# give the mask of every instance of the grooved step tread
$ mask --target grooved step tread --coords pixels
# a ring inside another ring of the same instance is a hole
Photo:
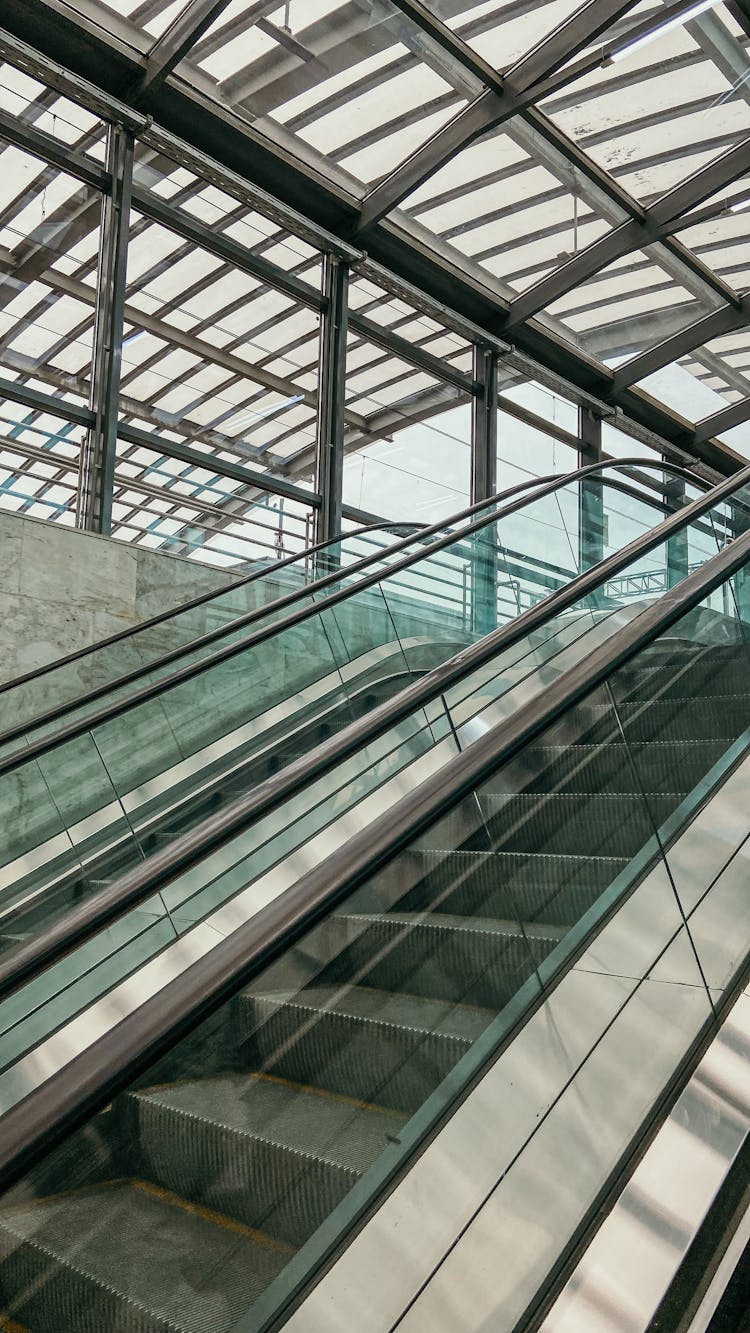
[[[628,737],[641,741],[658,740],[669,727],[678,733],[664,739],[707,740],[714,741],[731,740],[750,723],[750,700],[747,694],[734,693],[713,700],[709,697],[696,696],[618,703],[617,710]],[[585,726],[588,731],[605,728],[607,741],[615,738],[616,719],[613,708],[607,704],[585,701],[577,707],[575,717],[580,730]]]
[[[387,924],[425,931],[434,931],[436,935],[454,933],[486,935],[500,939],[517,940],[525,936],[545,943],[555,944],[565,933],[564,929],[550,925],[541,926],[537,923],[522,925],[513,920],[490,917],[478,917],[441,913],[439,917],[429,914],[402,912],[390,912],[380,915],[355,912],[340,914],[348,921],[358,921],[366,925],[379,926]]]
[[[298,992],[262,992],[249,989],[242,993],[244,1000],[279,1009],[294,1010],[322,1015],[327,1012],[356,1022],[400,1029],[416,1033],[428,1033],[452,1039],[471,1042],[479,1036],[492,1016],[492,1011],[484,1008],[400,993],[392,993],[364,986],[344,988],[333,986],[312,986]]]
[[[535,792],[552,791],[557,785],[584,795],[615,791],[624,793],[633,786],[637,776],[647,794],[661,795],[666,788],[687,794],[726,751],[726,740],[655,740],[651,741],[633,741],[628,747],[622,741],[601,745],[578,742],[568,745],[528,746],[523,753],[524,770],[530,774],[529,788]]]
[[[528,868],[532,871],[534,878],[541,876],[547,882],[558,883],[558,871],[564,870],[567,878],[576,874],[585,877],[592,867],[603,862],[611,863],[613,869],[620,869],[627,864],[627,858],[619,857],[578,855],[562,853],[489,851],[470,849],[451,850],[438,848],[413,848],[399,856],[417,859],[425,863],[425,874],[433,873],[440,866],[450,862],[454,864],[462,863],[466,870],[475,869],[482,865],[489,869],[497,867],[506,874]]]
[[[333,1165],[358,1174],[365,1171],[385,1145],[387,1136],[397,1136],[407,1118],[398,1112],[297,1085],[285,1080],[258,1074],[246,1075],[237,1074],[143,1090],[128,1095],[138,1103],[157,1105],[183,1117],[224,1128],[234,1134],[280,1147],[308,1157],[315,1156]]]
[[[468,915],[478,912],[485,918],[494,914],[505,917],[520,913],[525,921],[571,925],[627,865],[627,857],[512,851],[463,851],[451,853],[439,850],[416,849],[403,855],[403,878],[408,874],[412,882],[401,895],[400,905],[411,910],[428,909],[441,915],[448,913]]]
[[[30,1322],[32,1328],[69,1328],[94,1333],[120,1326],[157,1333],[225,1333],[290,1259],[292,1249],[219,1214],[195,1206],[146,1182],[131,1179],[0,1211],[0,1258],[3,1262],[4,1304],[9,1315]],[[56,1287],[46,1301],[46,1279]],[[65,1274],[64,1289],[54,1272]],[[129,1323],[121,1322],[128,1310]]]

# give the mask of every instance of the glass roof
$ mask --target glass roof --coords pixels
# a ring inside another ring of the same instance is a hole
[[[310,168],[362,212],[343,238],[365,253],[373,226],[409,238],[497,296],[501,338],[531,320],[694,425],[750,397],[750,335],[741,318],[717,336],[699,324],[750,291],[750,5],[707,0],[639,0],[581,5],[574,0],[284,0],[58,0],[71,16],[135,53],[144,69],[191,93],[300,170]],[[316,437],[322,257],[316,246],[237,193],[138,141],[130,224],[121,391],[122,422],[271,474],[309,482]],[[7,141],[0,143],[0,292],[0,373],[85,405],[90,388],[102,200],[94,187]],[[452,411],[464,410],[473,359],[469,341],[383,287],[356,261],[350,280],[345,433],[349,449]],[[93,165],[105,161],[106,125],[88,110],[6,63],[0,69],[0,113],[45,133]],[[278,282],[211,250],[211,236],[275,268]],[[43,432],[27,448],[51,448],[64,461],[59,430]],[[180,233],[180,217],[204,227],[205,246]],[[122,467],[155,468],[123,442]],[[514,393],[524,394],[519,375],[506,377]],[[378,336],[378,328],[396,336],[390,348]],[[62,497],[68,472],[53,479]]]

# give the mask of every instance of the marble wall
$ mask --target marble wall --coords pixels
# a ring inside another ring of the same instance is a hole
[[[127,544],[16,515],[0,514],[0,680],[9,680],[209,590],[222,588],[233,582],[232,574],[175,557],[132,547]]]

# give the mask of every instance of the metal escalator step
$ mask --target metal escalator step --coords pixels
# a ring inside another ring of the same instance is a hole
[[[633,856],[653,834],[655,824],[658,828],[681,801],[680,793],[649,794],[647,813],[641,793],[632,791],[600,794],[556,793],[547,796],[521,794],[508,798],[489,795],[482,798],[486,804],[490,833],[498,850],[527,850],[554,853],[620,856]]]
[[[652,837],[654,821],[657,828],[683,799],[679,793],[649,796],[649,814],[645,808],[641,794],[632,791],[628,793],[583,794],[574,792],[501,795],[483,792],[480,799],[486,822],[486,833],[480,828],[465,845],[481,850],[488,837],[492,848],[499,851],[521,851],[554,854],[631,857]],[[460,846],[465,831],[462,813],[459,809],[455,830],[450,815],[440,823],[441,838],[447,836],[448,845]]]
[[[39,1333],[103,1333],[111,1329],[129,1333],[226,1333],[291,1257],[292,1250],[234,1221],[195,1206],[148,1183],[136,1180],[106,1185],[0,1210],[0,1274],[4,1311]]]
[[[395,858],[389,867],[355,895],[357,910],[378,910],[397,902],[401,911],[429,910],[462,916],[549,923],[559,926],[572,926],[625,867],[628,858],[551,855],[522,853],[412,849]]]
[[[355,981],[359,984],[460,1003],[499,1008],[508,1002],[539,963],[556,945],[565,931],[531,926],[525,929],[511,921],[453,916],[442,913],[426,915],[400,912],[371,915],[348,913],[335,916],[327,923],[329,936],[339,936],[339,950],[320,978],[329,984]]]
[[[665,741],[732,740],[750,725],[750,695],[726,695],[720,698],[690,698],[674,697],[666,701],[634,703],[626,702],[617,706],[627,739],[642,742],[654,740]],[[578,705],[572,717],[576,728],[576,740],[580,743],[610,742],[614,736],[615,716],[613,708],[608,705],[584,702]]]
[[[298,1082],[406,1112],[415,1111],[481,1033],[494,1015],[490,1010],[362,987],[339,988],[314,985],[296,993],[248,991],[238,998],[236,1008],[239,1039],[245,1041],[251,1060],[265,1070]]]
[[[131,1093],[123,1100],[120,1113],[134,1118],[132,1141],[139,1142],[143,1173],[169,1190],[298,1247],[309,1237],[402,1128],[406,1116],[262,1075],[234,1074]]]
[[[726,750],[726,743],[720,740],[702,741],[674,741],[635,742],[629,746],[619,742],[604,746],[584,745],[527,747],[523,755],[524,770],[531,777],[527,791],[551,791],[561,786],[568,790],[594,793],[629,792],[638,780],[647,793],[687,793],[695,787]],[[491,791],[491,782],[485,788]]]
[[[713,649],[698,655],[693,651],[673,655],[672,660],[662,664],[621,668],[616,676],[618,698],[633,695],[633,700],[649,697],[669,698],[677,695],[721,697],[733,693],[742,693],[747,682],[750,657],[746,648],[724,650]]]

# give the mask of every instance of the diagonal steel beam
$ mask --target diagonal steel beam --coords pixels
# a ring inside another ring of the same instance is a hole
[[[291,229],[328,238],[322,245],[347,247],[340,239],[356,219],[358,207],[339,181],[292,155],[255,126],[221,114],[212,98],[187,82],[167,80],[155,95],[149,109],[160,126],[158,146],[218,183],[225,178],[235,191],[239,181],[249,196],[258,192],[261,211],[289,212]],[[86,105],[91,111],[137,125],[150,143],[155,132],[144,125],[141,113],[128,109],[122,91],[132,86],[138,70],[137,57],[98,28],[95,32],[73,19],[69,9],[51,0],[4,0],[0,50],[12,62],[19,62],[36,77]],[[485,338],[502,340],[506,306],[500,290],[489,277],[461,267],[427,236],[420,238],[390,220],[372,228],[366,249],[373,260],[484,331]],[[608,401],[614,374],[548,326],[533,321],[519,328],[513,339],[530,377],[554,378],[573,398],[581,394]],[[640,211],[618,186],[537,110],[528,110],[520,119],[525,132],[566,159],[571,177],[588,181],[627,216]],[[626,389],[617,398],[633,432],[643,431],[679,452],[689,448],[683,423],[676,413],[636,390]],[[709,466],[725,473],[736,470],[737,460],[731,449],[709,443],[695,451]],[[688,269],[702,268],[671,237],[661,247]],[[711,286],[711,274],[701,276],[707,292]],[[721,300],[729,303],[732,293],[722,291]],[[67,69],[59,67],[61,50]],[[714,277],[714,291],[723,285]]]
[[[632,218],[591,244],[550,275],[511,302],[507,320],[508,330],[516,327],[550,305],[622,256],[670,236],[679,228],[681,216],[689,210],[696,207],[717,191],[750,170],[750,136],[662,196],[639,217]]]
[[[500,94],[488,88],[449,121],[365,196],[355,235],[357,240],[363,238],[366,232],[396,207],[425,181],[480,137],[511,117],[521,107],[521,102],[510,93]]]
[[[192,0],[187,6],[173,21],[153,46],[148,56],[143,74],[136,84],[132,94],[136,103],[141,103],[162,84],[192,47],[228,5],[231,0]],[[255,4],[250,10],[260,8]],[[269,7],[266,1],[265,10]]]
[[[750,324],[750,295],[744,295],[739,306],[725,306],[688,325],[615,371],[613,386],[614,396],[652,373],[690,353],[707,342]]]
[[[524,90],[548,78],[590,44],[629,10],[635,8],[636,0],[588,0],[568,18],[554,29],[508,71],[507,78],[514,87]]]
[[[425,349],[372,320],[356,312],[348,312],[348,328],[369,342],[419,368],[440,381],[444,381],[469,394],[474,391],[474,382],[471,375],[458,369],[449,362],[436,356]]]
[[[553,75],[596,36],[634,6],[635,0],[590,0],[514,65],[502,79],[497,75],[489,79],[479,66],[474,52],[450,32],[452,55],[489,83],[484,91],[437,132],[367,194],[363,202],[357,235],[361,236],[427,179],[480,137],[510,119],[535,99],[537,84]],[[397,0],[398,7],[437,37],[448,32],[418,0]],[[577,67],[570,70],[568,77],[571,81],[581,75]],[[597,54],[593,63],[600,63]]]
[[[572,192],[577,191],[595,212],[615,228],[632,217],[643,219],[644,210],[622,186],[558,128],[537,106],[530,108],[508,126],[507,133],[528,155],[537,160]],[[716,297],[723,303],[735,303],[736,295],[732,288],[720,278],[674,236],[670,236],[645,250],[672,278],[711,308],[717,304]]]
[[[151,221],[168,229],[190,243],[201,247],[242,271],[280,291],[291,299],[313,309],[320,310],[324,304],[317,288],[294,274],[286,271],[215,228],[210,227],[185,211],[175,208],[152,191],[134,184],[132,193],[133,207]]]
[[[699,422],[695,430],[693,438],[694,443],[700,444],[732,429],[750,420],[750,398],[745,398],[734,404],[713,414]]]
[[[736,19],[747,35],[750,39],[750,0],[730,0],[727,7]]]

